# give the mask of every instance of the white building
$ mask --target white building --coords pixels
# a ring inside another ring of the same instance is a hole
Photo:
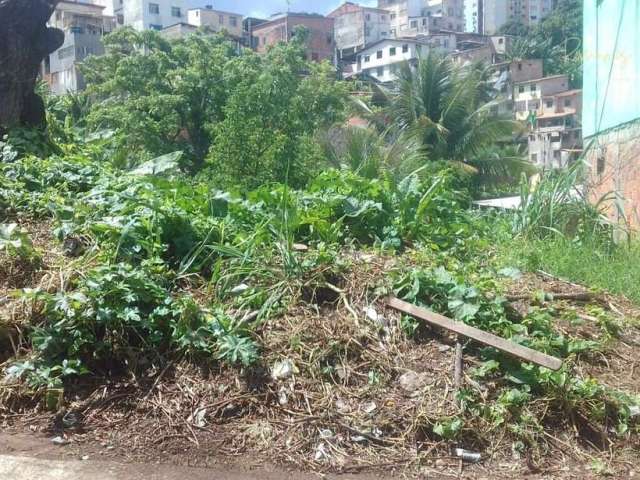
[[[113,13],[116,18],[118,25],[123,25],[130,26],[139,31],[151,29],[158,30],[162,30],[167,27],[180,23],[186,23],[187,19],[187,9],[189,2],[186,0],[97,0],[104,2],[111,2],[113,6],[106,9],[113,8]]]
[[[364,48],[368,45],[390,36],[390,17],[389,12],[383,9],[362,6],[351,2],[345,2],[326,16],[334,19],[334,36],[339,59],[347,57]]]
[[[429,26],[429,17],[437,17],[441,19],[437,26],[443,30],[458,31],[464,31],[464,0],[378,0],[378,8],[387,10],[390,15],[390,24],[391,36],[400,37],[410,36],[418,30],[422,29],[421,33],[429,33],[424,27]],[[431,26],[433,32],[434,21]]]
[[[415,63],[420,56],[426,55],[430,49],[436,49],[446,53],[456,49],[455,43],[456,39],[455,34],[442,34],[440,35],[432,35],[427,38],[413,39],[408,38],[400,39],[384,39],[370,45],[358,53],[353,69],[354,74],[372,77],[378,81],[384,83],[395,81],[400,67],[404,62]]]

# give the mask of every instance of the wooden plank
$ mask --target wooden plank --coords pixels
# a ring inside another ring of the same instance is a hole
[[[532,363],[554,370],[559,370],[562,365],[562,360],[545,354],[515,343],[492,334],[441,315],[423,308],[414,305],[394,297],[386,300],[387,305],[397,310],[428,322],[429,323],[490,346],[526,361]]]

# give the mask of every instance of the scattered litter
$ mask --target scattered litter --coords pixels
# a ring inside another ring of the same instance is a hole
[[[342,414],[346,414],[351,412],[351,409],[348,403],[341,399],[339,399],[335,401],[335,406],[337,411]]]
[[[464,461],[470,463],[478,463],[481,459],[481,454],[476,452],[472,452],[461,448],[456,448],[454,451],[456,456],[461,458]]]
[[[190,423],[199,428],[204,428],[206,425],[206,412],[207,412],[206,408],[197,408],[192,414],[189,419]]]
[[[513,280],[517,280],[521,278],[522,277],[522,273],[518,268],[512,267],[507,267],[498,271],[497,273],[501,276],[513,279]]]
[[[82,462],[83,461],[89,460],[90,457],[87,455],[83,455],[81,458]]]
[[[629,413],[631,418],[637,417],[640,416],[640,405],[633,405],[629,407]]]
[[[399,377],[398,382],[402,389],[410,393],[412,393],[422,389],[426,385],[427,381],[427,375],[423,373],[419,373],[412,371],[408,371]]]
[[[286,390],[283,388],[279,390],[278,397],[278,403],[282,406],[283,406],[287,405],[288,401],[288,398]]]
[[[56,436],[51,439],[51,442],[56,445],[65,445],[69,443],[69,441],[61,436]]]
[[[448,351],[452,349],[451,348],[449,345],[439,345],[438,348],[439,352],[443,353]]]
[[[369,402],[364,405],[363,406],[363,411],[368,414],[372,413],[373,412],[377,409],[377,407],[376,403],[372,401],[373,402]]]
[[[284,380],[290,378],[293,374],[297,372],[296,367],[290,359],[286,359],[281,361],[275,362],[272,368],[272,378],[277,381],[280,380]]]
[[[66,428],[72,428],[77,425],[79,421],[78,416],[76,413],[72,412],[68,412],[63,416],[62,420],[63,426]]]
[[[294,251],[305,252],[309,250],[309,248],[307,245],[298,243],[294,243],[292,246],[292,247]]]
[[[366,318],[375,324],[381,327],[387,326],[387,322],[385,318],[381,315],[372,307],[363,308],[364,313],[365,311]]]
[[[234,295],[239,295],[243,293],[251,288],[246,284],[242,283],[231,289],[230,293]]]
[[[321,429],[319,433],[321,438],[325,440],[330,439],[334,437],[334,432],[329,429]]]
[[[328,460],[330,459],[330,456],[326,450],[325,445],[322,441],[316,448],[315,454],[314,457],[315,461],[319,461]]]

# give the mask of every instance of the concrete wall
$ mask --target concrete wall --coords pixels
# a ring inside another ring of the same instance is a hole
[[[429,47],[425,45],[420,45],[414,42],[404,42],[401,40],[390,40],[380,42],[360,52],[359,52],[354,70],[356,72],[376,78],[379,82],[390,82],[396,79],[397,70],[402,63],[406,61],[415,61],[420,54],[426,54],[426,51]],[[392,55],[392,49],[395,49],[395,54]]]
[[[365,47],[368,44],[373,43],[390,36],[390,18],[389,13],[385,10],[370,8],[365,8],[355,4],[346,3],[329,14],[328,16],[334,19],[334,36],[337,49],[344,54],[350,54]]]
[[[516,111],[516,118],[519,120],[527,120],[530,111],[538,111],[543,97],[566,91],[568,90],[569,81],[567,75],[558,75],[534,80],[516,83],[514,85],[514,99]]]
[[[584,110],[583,125],[585,136],[590,136],[633,120],[640,118],[640,33],[640,2],[631,0],[603,0],[600,4],[596,0],[584,2],[584,37],[583,41],[584,55]]]

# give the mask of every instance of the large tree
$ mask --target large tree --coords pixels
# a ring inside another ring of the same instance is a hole
[[[44,125],[45,115],[43,102],[34,92],[35,85],[40,64],[44,57],[61,46],[64,39],[63,31],[47,28],[46,24],[59,0],[0,0],[0,128],[13,126],[21,123],[29,125]]]

